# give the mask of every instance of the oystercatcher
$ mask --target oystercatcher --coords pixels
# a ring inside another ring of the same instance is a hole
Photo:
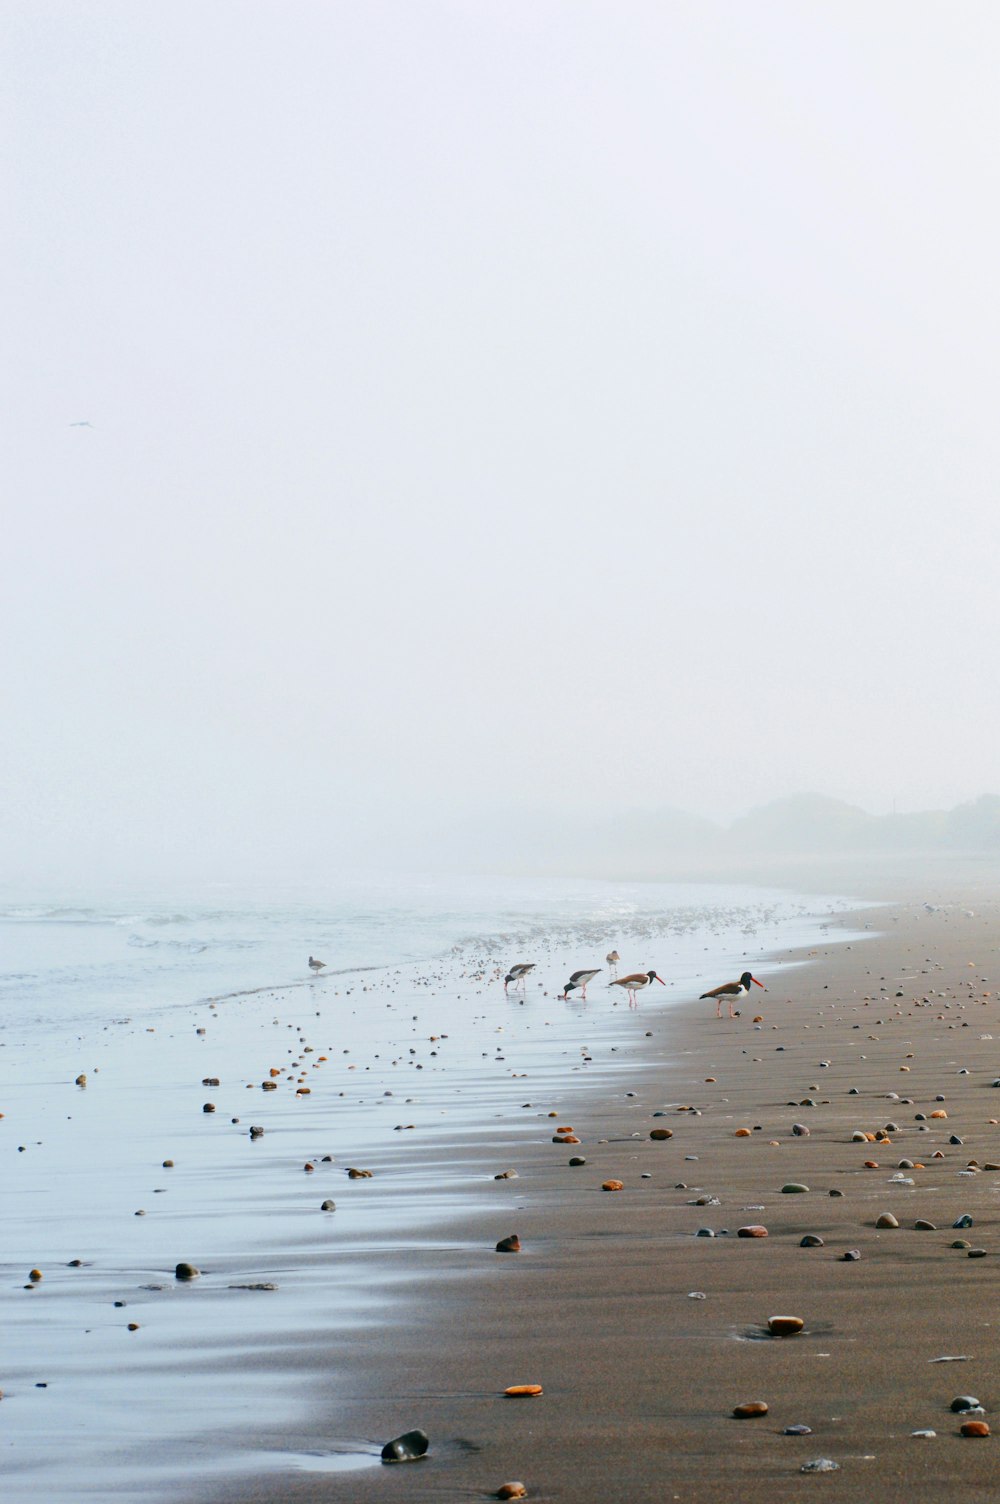
[[[574,972],[565,986],[562,998],[566,999],[572,989],[580,987],[582,1000],[586,1000],[586,986],[600,972],[601,968],[586,970],[579,970]]]
[[[723,984],[700,995],[701,999],[714,998],[717,1003],[717,1017],[721,1017],[721,1005],[724,998],[728,1001],[730,1017],[736,1017],[733,1007],[734,1001],[745,997],[749,992],[751,984],[755,984],[765,990],[764,984],[754,977],[748,970],[741,975],[739,981]]]
[[[618,986],[628,992],[630,1006],[636,1006],[636,992],[644,988],[654,980],[658,981],[663,985],[667,984],[652,970],[647,973],[634,973],[610,982],[608,986]]]
[[[521,963],[511,967],[509,972],[504,979],[504,990],[506,994],[510,982],[520,983],[523,991],[525,976],[535,967],[536,963]]]
[[[323,969],[325,969],[326,964],[310,955],[308,959],[308,964],[313,973],[317,974]]]

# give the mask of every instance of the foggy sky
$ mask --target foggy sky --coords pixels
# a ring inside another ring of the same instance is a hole
[[[0,833],[6,874],[253,872],[444,851],[455,824],[502,831],[505,810],[574,815],[667,805],[727,818],[775,796],[813,787],[879,811],[951,804],[998,787],[997,416],[1000,12],[991,4],[525,0],[197,0],[9,0],[0,13],[4,139],[2,693]]]

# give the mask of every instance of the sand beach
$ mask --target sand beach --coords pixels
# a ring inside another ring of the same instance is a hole
[[[819,1487],[839,1499],[992,1497],[995,1436],[962,1436],[956,1397],[979,1400],[987,1427],[1000,1396],[992,1300],[1000,1221],[1000,1042],[995,963],[1000,905],[977,894],[863,909],[830,919],[822,944],[752,963],[767,985],[731,1020],[694,995],[614,1007],[604,987],[571,1009],[554,996],[563,939],[541,954],[543,980],[506,1000],[505,1026],[483,1010],[479,1057],[448,1058],[450,1038],[427,1031],[438,998],[465,1009],[500,987],[496,972],[470,971],[468,958],[381,979],[329,979],[274,998],[273,1017],[205,1002],[163,1039],[159,1025],[109,1038],[79,1087],[72,1040],[53,1053],[51,1083],[19,1082],[8,1050],[7,1175],[35,1176],[34,1221],[5,1265],[7,1347],[3,1405],[6,1497],[158,1499],[200,1503],[484,1499],[516,1480],[537,1500],[794,1500]],[[349,1002],[406,1010],[413,1039],[389,1061],[352,1062],[331,1020]],[[86,1163],[107,1146],[108,1092],[121,1133],[97,1209]],[[417,1427],[430,1439],[421,1461],[383,1464],[382,1445]],[[802,1320],[795,1336],[772,1336],[768,1321],[781,1314]],[[29,1135],[32,1100],[63,1107]],[[399,1083],[355,1091],[373,1068]],[[760,1400],[767,1413],[738,1420],[735,1408]],[[815,1479],[800,1469],[819,1460],[837,1467]],[[518,1385],[541,1385],[538,1397],[506,1397]],[[226,1067],[257,1060],[254,1077]],[[495,1251],[512,1234],[520,1252]],[[182,1260],[200,1273],[177,1279]]]

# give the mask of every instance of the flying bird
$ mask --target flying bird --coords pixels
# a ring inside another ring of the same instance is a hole
[[[574,972],[565,986],[562,998],[567,998],[571,989],[580,988],[582,999],[586,1000],[586,986],[599,972],[601,968],[586,970],[579,970]]]
[[[736,1017],[733,1007],[734,1000],[741,999],[749,993],[751,984],[755,984],[765,990],[764,984],[754,977],[748,970],[741,975],[739,981],[723,984],[700,995],[700,999],[715,998],[717,1005],[717,1017],[721,1017],[721,1006],[724,998],[728,1001],[729,1017]]]
[[[506,994],[510,982],[520,983],[522,990],[524,989],[524,980],[527,974],[535,967],[536,963],[520,963],[511,967],[504,979],[504,990]]]
[[[310,955],[308,959],[308,965],[314,974],[318,974],[321,970],[325,969],[326,963],[325,963]]]
[[[636,993],[654,981],[659,981],[662,985],[666,985],[655,971],[651,970],[647,973],[634,973],[610,982],[608,986],[616,986],[628,991],[630,1006],[636,1006]]]

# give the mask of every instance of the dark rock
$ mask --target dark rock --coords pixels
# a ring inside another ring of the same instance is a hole
[[[841,1257],[842,1261],[858,1261],[861,1257],[861,1253],[859,1249],[853,1248],[846,1251]]]
[[[190,1280],[200,1276],[200,1270],[192,1264],[185,1262],[179,1262],[175,1268],[175,1277],[179,1280]]]
[[[500,1240],[496,1245],[495,1251],[499,1253],[516,1252],[521,1251],[521,1245],[518,1235],[512,1234]]]
[[[800,1241],[799,1246],[808,1248],[824,1246],[824,1241],[819,1235],[806,1234]]]
[[[386,1443],[382,1448],[381,1457],[383,1462],[392,1463],[418,1460],[426,1454],[429,1446],[429,1439],[422,1430],[417,1429],[408,1432]]]
[[[953,1222],[952,1227],[956,1229],[970,1228],[973,1224],[973,1217],[969,1214],[962,1214]]]
[[[981,1408],[978,1398],[968,1395],[955,1396],[950,1405],[950,1410],[955,1413],[958,1413]]]

